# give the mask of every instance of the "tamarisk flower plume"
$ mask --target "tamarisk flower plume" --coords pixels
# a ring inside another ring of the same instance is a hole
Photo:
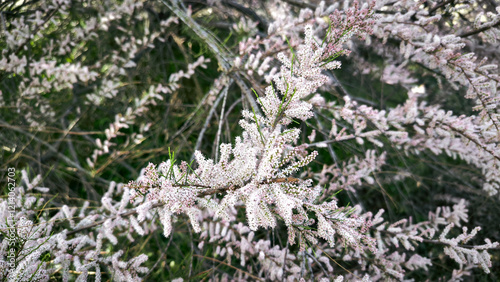
[[[301,251],[306,248],[306,241],[316,244],[319,238],[326,240],[332,248],[338,240],[343,244],[357,250],[374,249],[374,240],[363,234],[369,224],[363,218],[352,214],[350,209],[339,207],[335,200],[315,203],[321,189],[312,186],[312,180],[301,180],[293,177],[294,173],[311,162],[318,155],[316,151],[307,153],[304,146],[296,144],[301,130],[286,127],[296,119],[304,121],[313,116],[312,105],[304,99],[315,94],[318,88],[328,82],[328,77],[320,72],[324,70],[340,68],[340,63],[333,58],[346,52],[341,45],[352,36],[368,32],[367,24],[371,19],[373,5],[363,7],[359,12],[349,14],[347,24],[330,28],[332,33],[323,44],[315,37],[312,25],[305,25],[305,41],[295,49],[291,59],[281,52],[277,56],[282,64],[280,71],[274,76],[272,84],[265,89],[265,95],[256,98],[263,112],[262,116],[253,111],[243,111],[240,125],[244,129],[243,134],[235,139],[235,144],[221,144],[219,162],[204,157],[198,150],[194,155],[198,166],[194,171],[185,161],[177,166],[173,157],[157,166],[149,164],[142,176],[129,184],[133,192],[132,201],[144,201],[143,206],[160,205],[159,210],[166,237],[171,233],[171,217],[175,214],[183,213],[189,216],[193,228],[197,233],[201,231],[199,220],[202,207],[212,211],[217,218],[229,219],[228,211],[237,204],[245,206],[249,229],[276,228],[277,219],[282,219],[288,228],[288,242],[294,244],[298,236]],[[222,194],[221,199],[208,196],[216,193]],[[338,28],[350,31],[341,33]]]
[[[5,281],[49,281],[56,272],[62,276],[62,281],[69,281],[71,272],[78,275],[75,281],[87,281],[91,272],[94,281],[101,281],[101,269],[106,266],[115,281],[141,281],[141,275],[147,272],[148,268],[142,265],[149,257],[144,254],[123,260],[124,250],[119,250],[109,257],[103,247],[106,239],[114,245],[118,243],[116,233],[125,234],[133,241],[132,235],[136,229],[138,235],[144,235],[146,230],[152,231],[156,228],[152,226],[139,225],[134,217],[124,218],[117,216],[122,213],[128,203],[129,195],[128,189],[121,184],[111,183],[108,191],[102,199],[102,206],[96,209],[90,209],[88,200],[80,208],[64,205],[55,213],[50,213],[50,209],[45,209],[48,203],[44,198],[37,197],[37,193],[46,193],[50,190],[42,185],[42,178],[39,174],[33,179],[29,179],[27,171],[22,170],[22,184],[12,189],[13,197],[0,199],[0,227],[2,238],[0,245],[0,280]],[[95,225],[95,221],[100,223],[94,233],[72,235]],[[115,204],[111,204],[111,197],[121,194],[122,200]],[[69,224],[69,228],[61,228],[62,221]],[[10,266],[15,259],[14,267]]]

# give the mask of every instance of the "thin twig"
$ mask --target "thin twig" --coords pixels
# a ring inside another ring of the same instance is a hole
[[[430,243],[436,245],[441,245],[455,247],[459,247],[469,249],[473,249],[478,246],[463,244],[451,245],[451,244],[436,240],[427,239],[423,239],[423,241],[421,242]],[[393,236],[397,235],[396,233],[385,230],[380,230],[380,232],[385,233],[391,236]],[[496,246],[498,247],[488,248],[488,250],[500,250],[500,246]]]
[[[191,125],[189,124],[195,115],[204,104],[205,106],[205,102],[208,97],[210,93],[211,92],[207,92],[198,104],[194,110],[188,117],[186,121],[184,123],[181,128],[177,130],[171,138],[172,139],[174,139]]]
[[[211,108],[203,126],[198,136],[198,138],[191,158],[191,162],[193,160],[195,155],[194,154],[200,147],[205,133],[211,120],[213,115],[214,115],[216,108],[224,96],[225,95],[219,95],[215,101],[214,102]],[[225,87],[227,88],[226,89],[230,86],[229,85]]]
[[[57,149],[50,144],[30,133],[22,130],[16,127],[13,127],[9,126],[12,130],[16,131],[25,135],[35,140],[46,147],[64,161],[64,162],[73,167],[84,174],[92,178],[95,178],[109,185],[109,181],[103,179],[99,177],[96,177],[89,172],[83,168],[77,163],[73,161],[64,155],[60,153]],[[0,125],[7,126],[8,126],[8,124],[2,120],[0,120]]]
[[[444,1],[434,6],[434,7],[430,9],[428,13],[429,13],[429,15],[433,14],[434,12],[440,8],[441,8],[447,5],[448,4],[453,2],[455,0],[448,0]]]
[[[328,137],[328,133],[327,135],[322,124],[319,119],[317,114],[315,110],[314,114],[314,118],[316,119],[320,133],[322,134],[325,139],[329,138]],[[333,160],[338,167],[338,159],[331,145],[332,144],[327,144],[328,151]]]
[[[308,256],[314,260],[321,269],[323,273],[324,273],[326,277],[328,277],[328,273],[321,264],[314,256],[309,253],[305,251],[303,253],[307,254],[307,256]],[[304,257],[305,259],[305,256]]]
[[[282,282],[284,281],[286,274],[286,267],[285,269],[286,263],[286,258],[288,250],[288,246],[289,242],[287,239],[286,243],[285,254],[283,259],[282,268]]]
[[[212,260],[212,261],[220,263],[230,267],[247,275],[254,279],[259,281],[263,281],[262,279],[256,276],[255,276],[248,272],[231,265],[225,262],[218,260],[217,259],[205,256],[194,254],[193,256],[205,259]]]
[[[231,71],[233,67],[231,62],[234,57],[231,52],[219,44],[215,36],[207,30],[199,25],[192,17],[188,16],[184,9],[181,1],[177,0],[173,0],[169,1],[165,0],[159,0],[167,7],[183,22],[204,41],[217,59],[222,70],[233,78],[254,109],[260,114],[260,110],[253,96],[251,91],[242,79],[238,72]]]
[[[218,160],[219,144],[222,126],[224,118],[224,114],[226,103],[227,98],[228,90],[230,86],[233,82],[233,79],[231,79],[228,84],[223,91],[224,100],[223,101],[220,118],[219,121],[217,134],[215,144],[216,142],[215,149],[215,161],[217,164]]]
[[[159,258],[155,263],[151,269],[149,271],[143,278],[143,281],[146,281],[146,278],[150,276],[151,275],[153,271],[159,263],[159,262],[163,260],[163,259],[167,253],[167,251],[172,241],[173,236],[170,236],[169,243],[168,241],[167,245]]]

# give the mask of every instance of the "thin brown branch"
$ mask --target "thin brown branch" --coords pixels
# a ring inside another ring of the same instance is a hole
[[[258,281],[265,281],[260,278],[256,276],[255,276],[248,272],[231,265],[225,262],[218,260],[214,258],[209,257],[196,254],[192,255],[196,257],[197,257],[214,261],[225,265],[243,273]]]
[[[459,247],[469,249],[473,249],[478,246],[463,244],[458,244],[455,246],[453,246],[449,244],[438,240],[424,239],[423,238],[423,242],[428,243],[430,243],[436,245],[450,246],[455,247]],[[391,236],[393,236],[397,235],[396,233],[385,230],[380,230],[380,232],[385,233]],[[498,247],[488,248],[488,250],[500,250],[500,246]]]
[[[213,188],[209,186],[200,184],[175,184],[171,186],[176,187],[195,187],[207,189],[202,191],[198,192],[197,197],[202,197],[224,192],[228,190],[234,190],[244,186],[249,182],[247,182],[240,186],[232,185],[217,188]],[[115,219],[119,217],[126,217],[137,214],[137,210],[134,209],[129,211],[106,218],[89,225],[76,229],[67,232],[67,235],[71,235],[82,231],[91,228],[101,225],[108,219]],[[300,181],[299,179],[291,177],[286,178],[279,178],[263,181],[258,184],[262,185],[274,183],[295,183]],[[151,206],[151,209],[162,207],[165,203],[156,203]]]
[[[85,175],[99,180],[103,182],[104,183],[109,184],[109,181],[108,181],[96,176],[89,172],[78,164],[61,153],[60,154],[59,150],[52,145],[37,137],[35,135],[28,132],[24,131],[17,127],[10,127],[8,123],[3,121],[4,120],[0,120],[0,125],[3,126],[8,126],[13,129],[13,130],[25,135],[35,140],[46,147],[52,152],[58,156],[63,161],[77,170],[81,172]]]
[[[494,151],[490,149],[485,145],[481,143],[477,140],[468,134],[464,131],[456,128],[450,125],[446,124],[441,124],[447,127],[451,130],[459,134],[468,140],[472,141],[474,143],[479,147],[490,154],[496,159],[499,161],[500,161],[500,156]]]
[[[429,11],[429,15],[433,14],[435,11],[447,5],[448,4],[452,3],[455,0],[448,0],[441,2],[442,3],[436,5],[432,8]]]
[[[286,2],[294,6],[301,8],[306,8],[313,9],[313,10],[317,8],[317,5],[313,3],[303,2],[305,1],[293,0],[283,0]]]
[[[204,42],[216,58],[222,71],[229,74],[235,81],[247,99],[258,114],[262,114],[253,96],[252,92],[245,83],[238,72],[232,72],[232,59],[234,56],[229,50],[220,44],[215,36],[203,27],[198,24],[192,17],[188,16],[182,6],[182,3],[178,0],[160,0],[166,6]]]
[[[483,32],[491,28],[495,27],[500,26],[500,21],[495,24],[488,26],[487,26],[477,29],[462,33],[463,34],[458,35],[458,37],[464,38],[470,36]]]

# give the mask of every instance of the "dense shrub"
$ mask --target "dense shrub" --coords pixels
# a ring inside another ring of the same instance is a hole
[[[1,2],[0,113],[0,134],[4,195],[0,200],[0,277],[1,281],[96,280],[128,281],[207,280],[318,280],[325,281],[430,280],[498,280],[500,227],[498,223],[500,179],[499,50],[500,3],[493,1],[381,1],[367,2],[237,1],[29,0]]]

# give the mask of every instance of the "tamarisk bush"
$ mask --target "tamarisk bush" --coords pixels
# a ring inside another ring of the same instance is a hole
[[[304,2],[292,0],[248,3],[244,1],[94,1],[46,0],[0,3],[2,30],[0,67],[2,167],[5,196],[0,199],[0,280],[5,281],[168,281],[200,280],[223,281],[365,281],[499,279],[499,245],[500,135],[498,53],[500,4],[493,1],[437,1]]]

